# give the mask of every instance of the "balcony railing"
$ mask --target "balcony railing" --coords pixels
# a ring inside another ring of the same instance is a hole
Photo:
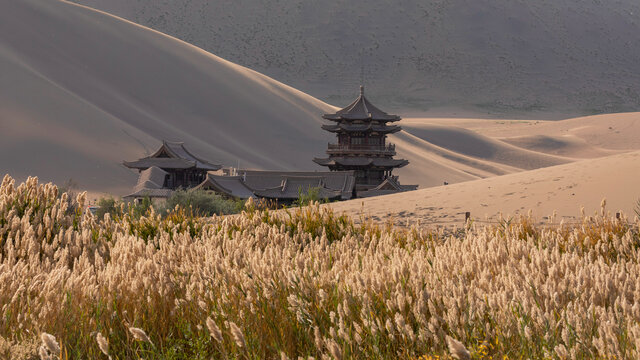
[[[361,153],[374,154],[395,155],[395,144],[390,144],[386,146],[382,145],[356,145],[334,144],[328,143],[328,153]]]

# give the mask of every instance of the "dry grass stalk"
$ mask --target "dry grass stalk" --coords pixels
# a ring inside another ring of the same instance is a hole
[[[221,331],[214,321],[209,317],[207,317],[206,321],[206,325],[209,330],[210,334],[211,337],[221,344],[223,341],[222,333]]]
[[[455,358],[461,360],[470,360],[471,356],[469,352],[462,343],[447,335],[446,337],[447,344],[451,355]]]
[[[246,348],[246,344],[244,335],[240,329],[235,323],[230,321],[229,324],[232,336],[237,346],[243,349]]]
[[[109,345],[107,340],[100,332],[96,332],[96,341],[102,353],[107,356],[108,356],[110,360],[111,358],[109,354]]]
[[[144,330],[137,328],[133,327],[129,327],[129,332],[133,335],[135,339],[139,341],[146,342],[153,345],[152,341],[150,339]]]
[[[151,212],[139,218],[126,211],[99,220],[76,209],[83,196],[71,201],[52,184],[40,185],[34,177],[19,185],[6,176],[0,188],[0,336],[10,341],[29,339],[42,344],[42,358],[61,355],[57,339],[39,334],[40,329],[50,329],[72,354],[94,354],[99,350],[115,358],[162,358],[179,348],[183,357],[219,357],[221,353],[230,358],[279,357],[281,351],[295,359],[299,356],[357,358],[419,358],[422,348],[442,357],[450,351],[452,356],[539,358],[545,357],[634,359],[640,351],[640,245],[639,224],[598,214],[584,218],[581,224],[538,227],[532,218],[523,217],[492,226],[470,224],[458,233],[446,234],[439,229],[393,229],[369,223],[358,225],[316,205],[299,210],[276,213],[251,209],[237,216],[197,219],[178,211],[165,218]],[[123,328],[121,324],[144,324],[161,345],[150,349],[126,345],[132,335],[138,341],[151,341],[145,332]],[[203,325],[202,315],[214,308],[219,319],[229,319],[224,328],[208,318]],[[109,347],[100,345],[99,329],[111,329]],[[228,329],[236,346],[224,346],[222,330]],[[458,334],[459,346],[445,334]],[[209,332],[194,330],[205,324]],[[38,347],[28,349],[37,357]]]
[[[56,339],[53,335],[52,335],[45,332],[41,333],[41,339],[43,344],[50,353],[51,354],[58,356],[60,354],[61,350],[59,345]]]

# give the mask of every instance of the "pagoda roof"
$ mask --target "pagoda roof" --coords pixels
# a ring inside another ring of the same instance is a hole
[[[327,114],[323,115],[323,118],[328,120],[339,121],[345,120],[349,121],[358,120],[367,120],[369,121],[374,120],[388,122],[402,120],[398,115],[390,115],[374,106],[364,95],[364,87],[360,86],[360,94],[358,98],[346,107],[333,114]]]
[[[332,157],[328,158],[315,158],[313,161],[322,166],[333,166],[337,165],[348,166],[366,166],[391,167],[402,167],[408,165],[408,160],[387,158],[365,157]]]
[[[162,145],[156,152],[151,155],[132,162],[123,162],[124,165],[130,168],[142,169],[146,169],[153,166],[164,169],[185,169],[194,168],[209,171],[221,169],[222,165],[213,164],[194,155],[185,148],[183,142],[175,142],[163,141]]]
[[[401,127],[396,125],[389,126],[383,125],[376,125],[369,123],[362,124],[344,123],[338,123],[340,124],[328,125],[322,125],[322,129],[335,133],[343,131],[350,132],[375,132],[391,134],[391,133],[395,133],[401,130]]]

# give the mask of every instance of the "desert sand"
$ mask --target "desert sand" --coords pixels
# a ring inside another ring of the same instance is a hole
[[[321,129],[322,115],[346,103],[329,104],[256,72],[230,62],[180,40],[108,14],[82,6],[60,1],[28,0],[18,2],[3,1],[0,16],[0,169],[21,181],[31,174],[60,184],[72,178],[82,191],[126,195],[135,183],[136,173],[120,165],[123,160],[133,160],[151,153],[163,140],[184,141],[196,155],[224,165],[258,169],[291,170],[325,170],[311,161],[314,156],[322,156],[328,143],[336,139]],[[575,217],[581,204],[591,210],[598,207],[602,198],[608,198],[610,207],[630,212],[638,194],[632,183],[638,172],[637,152],[640,148],[640,113],[621,113],[554,121],[457,118],[407,118],[399,123],[405,130],[390,137],[397,146],[398,157],[409,159],[410,165],[395,172],[403,184],[420,184],[421,191],[363,201],[369,213],[379,218],[390,216],[427,221],[448,221],[470,210],[475,218],[495,217],[498,212],[514,213],[532,209],[540,218],[558,210],[560,216]],[[359,211],[363,200],[336,205],[340,210]],[[369,97],[373,103],[381,103],[374,97]]]
[[[530,211],[538,221],[555,223],[580,221],[583,206],[587,216],[601,209],[601,201],[606,198],[606,209],[613,214],[620,211],[634,219],[636,202],[640,197],[640,188],[638,180],[640,173],[640,152],[632,152],[595,159],[578,161],[572,163],[479,180],[366,199],[359,199],[329,205],[335,210],[353,215],[360,215],[378,221],[392,221],[397,224],[448,225],[463,225],[466,212],[470,212],[473,220],[496,222],[502,217],[508,218],[518,214],[525,215]]]
[[[266,74],[332,104],[348,103],[353,95],[353,89],[363,76],[370,95],[381,100],[383,107],[406,114],[450,108],[460,115],[466,108],[490,116],[558,119],[594,112],[637,111],[640,91],[640,38],[634,35],[640,32],[640,3],[636,0],[599,1],[567,0],[558,1],[532,0],[517,2],[510,0],[457,0],[439,1],[405,0],[400,3],[383,0],[313,1],[291,0],[265,1],[221,1],[199,0],[177,1],[137,0],[72,0],[102,10],[187,41],[226,59]]]
[[[511,166],[511,173],[453,184],[450,178],[441,178],[452,185],[431,187],[413,192],[352,201],[331,205],[335,210],[368,216],[376,220],[392,219],[398,223],[463,224],[466,211],[471,213],[473,219],[495,221],[502,215],[506,217],[526,213],[530,210],[539,221],[573,221],[580,218],[582,205],[587,216],[600,209],[601,200],[607,199],[607,209],[613,213],[621,211],[633,218],[636,203],[640,196],[639,176],[640,171],[640,113],[625,113],[594,116],[557,121],[545,121],[458,119],[407,119],[404,124],[406,131],[435,146],[439,145],[438,151],[424,151],[423,159],[440,165],[443,161],[440,155],[450,151],[473,160],[477,171],[479,164],[491,164],[509,170],[506,166]],[[451,172],[443,172],[434,166],[432,175],[453,176]],[[400,139],[410,137],[401,133]],[[551,220],[555,210],[557,216]],[[429,173],[424,167],[421,172]]]
[[[65,2],[41,0],[3,1],[0,7],[0,169],[20,179],[36,174],[44,181],[63,182],[71,178],[84,189],[126,194],[136,182],[136,174],[120,165],[123,160],[134,160],[155,150],[162,140],[183,141],[196,153],[212,161],[237,166],[290,170],[313,168],[312,157],[322,153],[330,136],[320,130],[322,113],[333,110],[330,106],[286,85],[222,59],[184,42],[102,12]]]

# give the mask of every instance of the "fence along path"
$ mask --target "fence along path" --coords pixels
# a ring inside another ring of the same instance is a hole
[[[435,225],[464,225],[468,222],[492,225],[497,225],[512,221],[516,217],[508,217],[501,220],[481,219],[479,218],[473,219],[470,212],[465,212],[464,217],[450,218],[446,220],[407,219],[403,225],[401,219],[397,219],[394,223],[396,225],[408,227],[412,225],[424,226]],[[585,222],[580,219],[576,219],[568,220],[564,219],[559,222],[555,221],[537,221],[536,224],[543,226],[579,225],[583,224]],[[616,211],[615,216],[616,220],[632,227],[636,222],[623,219],[623,214]],[[372,217],[365,217],[365,219],[369,219]],[[410,224],[411,221],[414,224]]]

